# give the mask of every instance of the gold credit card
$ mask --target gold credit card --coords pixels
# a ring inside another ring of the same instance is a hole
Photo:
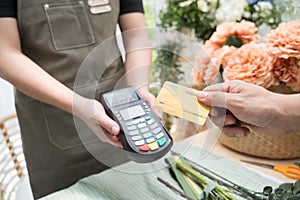
[[[195,123],[200,125],[204,125],[207,118],[210,110],[209,106],[204,105],[198,101],[197,96],[198,90],[197,90],[184,86],[167,81],[166,81],[160,91],[156,99],[154,104],[154,108],[162,111],[169,114]]]

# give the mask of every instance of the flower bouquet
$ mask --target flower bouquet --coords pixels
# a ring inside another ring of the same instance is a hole
[[[287,93],[288,94],[300,92],[300,20],[294,21],[280,23],[276,29],[272,30],[263,37],[256,34],[257,28],[253,22],[245,21],[224,23],[218,26],[209,40],[207,40],[203,46],[204,50],[210,55],[214,64],[209,67],[203,67],[201,60],[195,61],[198,68],[193,69],[194,84],[212,84],[216,82],[220,71],[223,81],[234,80],[240,80],[259,85],[275,92]],[[300,157],[300,148],[299,144],[300,138],[300,133],[294,133],[283,136],[274,137],[266,136],[262,134],[253,132],[244,139],[232,138],[222,135],[220,139],[222,143],[231,148],[252,155],[270,158],[285,158]]]
[[[264,37],[265,42],[259,42],[260,36],[256,34],[257,29],[254,23],[246,21],[225,23],[218,26],[216,31],[209,40],[206,41],[203,47],[206,52],[211,56],[212,60],[215,64],[215,67],[201,69],[201,73],[195,69],[193,70],[194,84],[205,82],[210,84],[215,82],[221,68],[222,74],[223,81],[234,80],[241,80],[262,86],[266,88],[273,86],[285,85],[293,92],[300,92],[300,20],[290,22],[282,23],[274,30],[273,30]]]

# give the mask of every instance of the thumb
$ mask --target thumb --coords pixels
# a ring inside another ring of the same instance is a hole
[[[105,114],[103,114],[99,116],[99,122],[100,126],[107,130],[109,132],[114,135],[118,135],[120,131],[120,128],[118,124],[113,120]]]
[[[198,100],[202,103],[209,106],[216,107],[220,107],[228,109],[228,107],[227,102],[230,97],[231,99],[231,94],[229,93],[217,91],[199,91],[199,92],[197,95]]]
[[[114,135],[118,135],[120,131],[120,128],[118,124],[107,115],[102,104],[99,102],[95,100],[93,100],[94,104],[94,111],[93,116],[94,114],[94,120],[98,121],[96,123],[101,126],[101,127],[105,129],[110,133]]]

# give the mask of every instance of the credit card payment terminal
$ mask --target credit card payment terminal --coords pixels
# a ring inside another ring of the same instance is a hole
[[[102,93],[100,96],[100,101],[103,105],[108,115],[118,123],[121,129],[121,133],[119,135],[120,140],[122,143],[123,147],[127,152],[128,157],[135,162],[145,163],[154,161],[164,156],[171,148],[173,144],[173,140],[152,109],[137,93],[133,87],[128,87],[124,88]]]

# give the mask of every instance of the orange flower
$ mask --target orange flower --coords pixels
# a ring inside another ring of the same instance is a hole
[[[228,38],[228,37],[233,35],[242,41],[243,44],[246,44],[252,41],[255,41],[261,38],[256,34],[258,29],[253,22],[242,20],[244,21],[238,22],[227,22],[219,25],[209,40],[207,40],[203,46],[203,48],[208,54],[211,58],[213,63],[208,66],[203,64],[200,58],[196,58],[195,62],[197,69],[194,69],[192,73],[194,80],[195,84],[199,83],[203,83],[203,82],[211,84],[215,82],[219,73],[220,66],[226,66],[228,58],[235,52],[237,48],[233,46],[223,45]]]
[[[215,83],[219,74],[219,70],[221,65],[226,67],[228,58],[238,49],[232,46],[228,46],[226,45],[219,49],[214,52],[214,56],[211,58],[211,62],[208,64],[203,63],[203,61],[200,56],[196,58],[195,64],[198,68],[193,68],[192,73],[193,79],[193,83],[197,85],[202,83],[211,84]]]
[[[274,30],[271,31],[265,38],[267,42],[272,47],[272,53],[276,56],[282,58],[288,59],[290,57],[300,58],[300,20],[297,20],[293,21],[284,23],[280,23],[278,27]]]
[[[300,91],[300,61],[296,58],[292,57],[287,59],[281,58],[277,58],[274,64],[274,67],[273,72],[276,79],[278,83],[281,82],[285,83],[286,85],[290,87],[293,91],[298,92]]]
[[[233,80],[243,80],[243,81],[256,84],[266,88],[270,87],[274,82],[274,76],[272,72],[274,59],[266,50],[266,44],[257,44],[253,42],[253,43],[246,44],[238,49],[227,58],[227,63],[224,68],[223,77],[224,81]]]
[[[237,49],[238,48],[231,46],[226,46],[228,45],[222,47],[222,48],[215,51],[214,56],[212,59],[213,59],[214,63],[216,63],[216,66],[222,66],[223,68],[223,70],[226,66],[229,58],[233,55],[234,55],[234,54]]]
[[[198,68],[193,68],[192,70],[193,84],[197,85],[201,84],[205,82],[204,79],[203,75],[196,69]]]
[[[212,55],[214,51],[222,47],[229,36],[234,35],[238,37],[238,38],[242,40],[243,44],[249,43],[249,42],[258,40],[261,38],[255,33],[259,30],[258,29],[253,22],[243,20],[240,22],[228,22],[221,24],[217,26],[216,30],[208,41],[205,42],[204,49],[207,50],[210,55]]]
[[[300,91],[300,65],[299,61],[300,57],[300,20],[297,20],[284,23],[280,23],[278,27],[270,32],[265,38],[267,43],[270,47],[270,51],[276,58],[273,71],[275,77],[278,83],[282,82],[289,86],[293,91],[298,92]]]
[[[199,53],[195,60],[195,64],[196,68],[193,68],[192,71],[193,83],[196,85],[204,83],[208,84],[212,84],[215,83],[216,80],[219,73],[219,67],[214,64],[208,55],[204,52],[200,53]]]

